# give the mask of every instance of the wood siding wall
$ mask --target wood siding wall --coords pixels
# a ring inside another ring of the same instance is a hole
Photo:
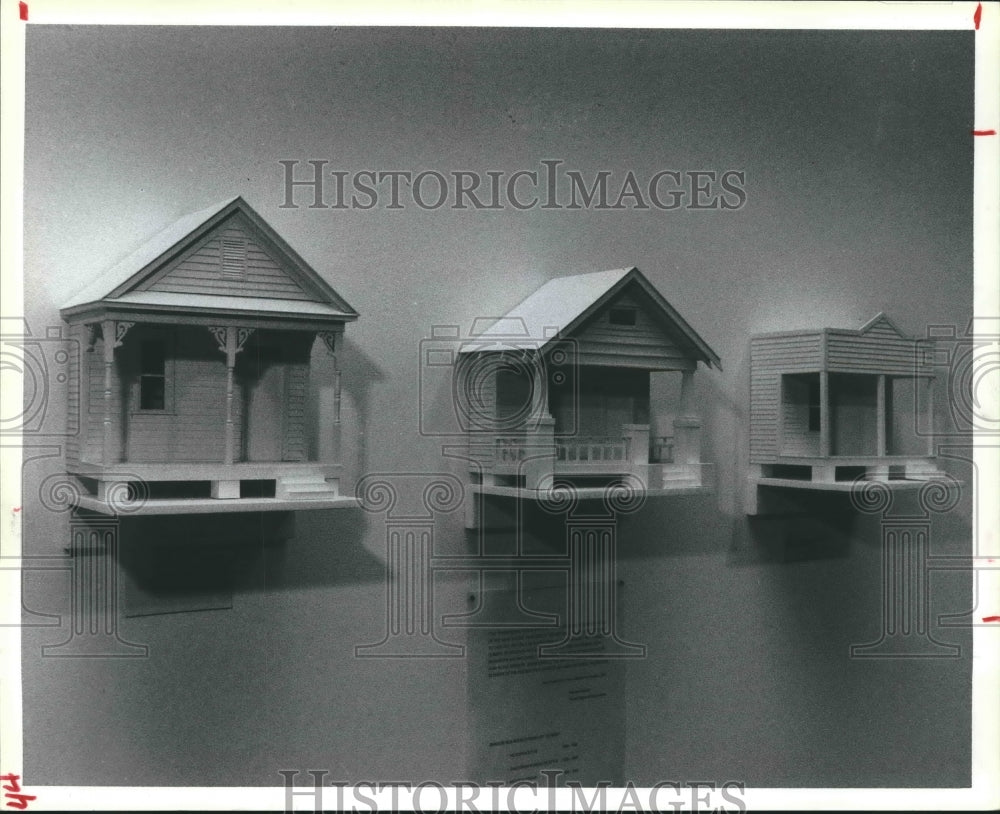
[[[887,333],[877,330],[882,327],[881,323],[864,335],[843,334],[832,332],[828,335],[827,351],[828,355],[828,369],[832,372],[847,372],[898,375],[913,375],[917,358],[917,344],[912,340],[902,338],[894,333]]]
[[[822,366],[822,332],[754,337],[751,341],[750,463],[765,463],[773,461],[779,455],[778,442],[779,414],[781,407],[781,373],[810,372],[819,371]]]
[[[65,452],[67,461],[79,463],[81,456],[81,436],[86,432],[84,428],[86,423],[83,419],[81,397],[82,382],[81,355],[85,347],[84,341],[87,331],[82,325],[75,325],[70,328],[68,335],[70,340],[67,346],[69,357],[67,361],[67,414]]]
[[[225,356],[208,330],[203,328],[178,329],[168,332],[167,393],[167,410],[160,412],[138,410],[138,350],[142,339],[158,334],[142,326],[137,326],[127,335],[124,346],[119,352],[120,366],[127,383],[128,397],[127,456],[131,462],[219,462],[223,460],[225,445],[226,371]],[[234,449],[241,449],[243,390],[238,378],[234,382],[233,416],[234,424]]]
[[[286,406],[283,441],[282,456],[284,461],[303,461],[308,459],[308,447],[306,417],[306,402],[309,391],[309,361],[292,361],[286,367]]]
[[[573,337],[576,342],[578,364],[590,366],[629,367],[650,370],[692,370],[697,366],[652,317],[645,296],[626,290],[585,324]],[[636,323],[633,327],[613,324],[608,320],[610,312],[617,308],[634,308],[636,313]]]
[[[140,290],[218,295],[231,295],[298,300],[309,300],[314,298],[285,272],[281,267],[253,237],[253,233],[245,222],[238,216],[221,224],[199,248],[139,287]],[[232,279],[222,275],[222,232],[240,232],[246,240],[246,274],[244,279]]]
[[[780,450],[782,455],[797,456],[818,456],[820,449],[820,434],[818,430],[809,430],[809,383],[802,377],[784,376],[781,383],[782,393],[782,420],[780,428]],[[817,385],[819,379],[818,374],[815,378]]]
[[[279,364],[283,371],[281,415],[275,415],[269,423],[270,427],[251,427],[245,422],[247,433],[273,432],[281,434],[277,440],[277,458],[290,462],[309,460],[308,404],[311,351],[315,336],[312,332],[262,331],[254,335],[238,359],[237,372],[246,389],[246,398],[253,399],[253,390],[257,384],[256,377],[264,373],[259,360],[269,360],[267,364]],[[330,428],[319,428],[323,433]]]
[[[650,424],[650,375],[649,371],[636,369],[579,367],[576,378],[567,377],[560,385],[549,383],[549,410],[555,421],[555,434],[622,438],[624,424]]]
[[[831,373],[829,378],[830,452],[831,456],[873,456],[878,453],[877,442],[879,417],[877,411],[877,379],[875,375]]]

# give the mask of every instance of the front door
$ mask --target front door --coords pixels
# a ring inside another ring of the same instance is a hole
[[[283,456],[283,415],[285,400],[285,371],[279,348],[260,347],[248,361],[247,394],[246,446],[248,461],[281,461]]]

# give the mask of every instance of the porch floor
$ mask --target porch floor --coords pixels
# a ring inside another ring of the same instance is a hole
[[[542,489],[531,489],[523,487],[475,484],[468,487],[472,494],[479,494],[537,500],[542,500],[548,498],[550,490]],[[698,485],[689,483],[679,482],[675,485],[652,488],[647,487],[645,491],[646,497],[710,493],[713,487],[707,485]],[[574,494],[581,499],[601,499],[606,495],[607,491],[606,487],[574,487]]]
[[[928,482],[939,482],[951,488],[957,488],[962,484],[944,476],[943,472],[921,478],[882,479],[867,477],[857,481],[850,480],[829,482],[787,478],[764,477],[752,479],[753,483],[759,486],[777,487],[819,491],[850,492],[856,488],[856,484],[869,482],[878,483],[892,491],[901,491],[918,489]]]
[[[76,507],[108,515],[144,516],[149,515],[193,514],[210,514],[244,512],[281,511],[305,511],[352,508],[359,506],[359,500],[354,497],[340,496],[309,500],[298,499],[258,498],[219,499],[211,498],[183,499],[149,499],[131,506],[113,505],[92,495],[81,495],[76,498]]]
[[[237,462],[229,465],[219,462],[169,463],[151,462],[119,462],[106,465],[88,462],[68,462],[67,471],[76,476],[98,480],[131,481],[135,480],[156,481],[270,480],[280,476],[306,472],[321,472],[326,477],[335,477],[342,471],[341,464],[312,461],[294,462]]]

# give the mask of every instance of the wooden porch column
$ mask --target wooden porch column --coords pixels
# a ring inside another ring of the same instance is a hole
[[[532,366],[532,408],[531,415],[533,419],[551,417],[550,398],[545,364],[540,363]]]
[[[102,347],[103,352],[104,374],[103,413],[101,464],[105,466],[113,462],[109,460],[112,426],[112,390],[113,372],[115,361],[115,349],[121,346],[128,329],[133,326],[133,322],[109,320],[102,320],[101,325]]]
[[[877,376],[876,407],[876,455],[879,457],[886,457],[887,451],[886,377],[883,373]]]
[[[701,430],[701,420],[696,411],[693,404],[693,370],[683,370],[682,374],[679,411],[673,423],[674,431],[674,463],[684,465],[695,465],[700,464]]]
[[[820,457],[830,457],[830,429],[829,374],[825,369],[819,372],[820,392],[820,427],[819,450]]]
[[[693,407],[693,381],[694,371],[685,369],[682,373],[680,397],[680,407],[679,412],[680,416],[691,418],[697,417]]]
[[[534,424],[530,425],[525,435],[524,447],[526,458],[520,462],[519,472],[524,478],[524,488],[531,490],[551,488],[555,469],[556,447],[554,437],[555,420],[549,414],[544,414],[535,420]]]
[[[231,466],[235,461],[233,408],[234,392],[234,371],[236,356],[253,332],[253,328],[227,326],[225,327],[208,327],[220,349],[226,356],[226,390],[223,463]]]
[[[233,414],[234,382],[234,371],[236,356],[236,329],[232,326],[227,326],[225,336],[226,370],[225,444],[224,449],[224,463],[230,465],[234,463],[234,437]]]
[[[324,344],[334,369],[331,381],[321,383],[319,389],[319,398],[318,457],[321,462],[332,463],[340,462],[341,428],[341,373],[337,366],[337,358],[336,354],[338,333],[334,331],[321,331],[318,335]]]

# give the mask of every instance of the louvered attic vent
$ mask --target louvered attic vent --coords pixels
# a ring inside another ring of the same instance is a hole
[[[230,231],[223,234],[221,238],[221,273],[223,278],[243,280],[246,276],[246,256],[247,250],[245,236],[238,231]]]

